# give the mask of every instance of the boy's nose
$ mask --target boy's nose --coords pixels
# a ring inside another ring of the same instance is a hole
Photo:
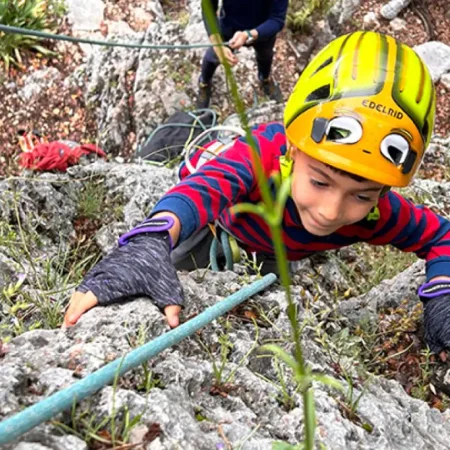
[[[318,211],[319,215],[323,220],[325,224],[332,223],[338,221],[341,216],[342,210],[341,212],[342,204],[341,199],[332,197],[334,198],[328,198],[324,199],[324,200],[320,206]]]

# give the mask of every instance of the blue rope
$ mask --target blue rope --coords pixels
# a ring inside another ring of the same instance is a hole
[[[227,233],[222,231],[220,237],[223,250],[225,256],[226,264],[226,269],[232,271],[233,269],[233,256],[229,240],[229,237]]]
[[[215,272],[219,272],[220,270],[217,259],[218,253],[218,245],[219,241],[218,241],[217,237],[214,237],[211,243],[209,256],[210,254],[210,262],[211,270]]]
[[[227,233],[221,230],[217,230],[220,235],[220,241],[225,258],[225,269],[232,271],[234,262],[233,258],[233,254],[229,240],[229,237]],[[219,240],[215,236],[211,242],[209,255],[210,257],[210,264],[211,270],[215,272],[219,272],[220,268],[218,262],[219,244]]]
[[[74,402],[79,402],[96,392],[113,381],[116,376],[120,376],[131,369],[139,366],[164,350],[178,343],[249,298],[274,283],[278,277],[272,273],[250,284],[218,303],[210,307],[200,314],[187,322],[132,351],[122,358],[117,359],[81,380],[7,419],[0,423],[0,444],[5,444],[12,441],[41,423],[50,419],[55,415],[71,408]]]

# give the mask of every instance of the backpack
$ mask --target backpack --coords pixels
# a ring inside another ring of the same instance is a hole
[[[150,163],[158,165],[163,165],[177,158],[182,153],[184,148],[202,132],[214,126],[216,122],[216,115],[214,111],[208,109],[190,112],[178,111],[171,115],[166,122],[155,129],[144,144],[136,151],[136,158],[140,158]],[[216,136],[210,135],[207,140],[213,140]]]
[[[106,158],[106,154],[98,147],[92,144],[84,144],[80,145],[70,141],[54,141],[52,142],[43,142],[39,143],[29,151],[25,151],[19,156],[18,161],[23,168],[38,171],[49,171],[53,170],[58,171],[65,172],[69,166],[77,164],[82,156],[91,155],[98,157]]]

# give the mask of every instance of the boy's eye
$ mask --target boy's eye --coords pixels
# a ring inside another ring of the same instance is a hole
[[[327,183],[312,179],[310,180],[312,185],[318,187],[327,187],[328,185]]]
[[[357,195],[358,200],[365,202],[371,202],[372,200],[372,198],[362,195]]]

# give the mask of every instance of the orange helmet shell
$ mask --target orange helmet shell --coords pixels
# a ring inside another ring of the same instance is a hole
[[[287,103],[284,118],[288,141],[303,152],[325,163],[340,169],[389,186],[407,186],[420,165],[432,133],[435,111],[435,89],[430,75],[424,63],[412,49],[388,36],[372,32],[357,32],[335,39],[315,57],[301,75]],[[343,143],[330,139],[326,134],[328,124],[337,117],[350,117],[358,121],[363,131],[358,140],[350,143]],[[387,136],[400,136],[406,148],[404,157],[398,159],[399,150],[389,144],[385,144]]]

